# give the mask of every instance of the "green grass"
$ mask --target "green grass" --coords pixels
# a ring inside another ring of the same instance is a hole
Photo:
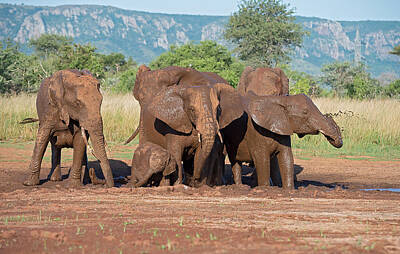
[[[332,113],[335,120],[342,130],[343,147],[339,149],[333,148],[323,135],[312,136],[308,135],[301,139],[294,134],[292,140],[295,156],[322,156],[326,157],[359,156],[366,156],[375,157],[376,160],[395,160],[400,159],[400,120],[400,102],[396,100],[391,100],[387,99],[383,100],[378,99],[361,101],[355,100],[331,98],[314,98],[313,100],[322,113]],[[356,158],[347,158],[350,159],[358,159]]]
[[[300,157],[321,156],[327,157],[358,156],[369,156],[381,160],[393,160],[400,159],[400,100],[379,99],[359,101],[355,100],[331,98],[312,98],[322,113],[334,113],[334,118],[342,130],[343,141],[344,145],[341,149],[337,149],[330,145],[322,135],[308,136],[300,139],[294,134],[292,140],[295,156]],[[26,141],[34,141],[38,125],[37,123],[22,125],[17,123],[26,117],[37,117],[35,106],[36,95],[19,95],[17,96],[0,96],[0,146],[19,149],[23,149]],[[139,118],[139,106],[131,94],[122,95],[104,94],[102,109],[105,137],[110,147],[122,144],[133,132],[137,126]],[[127,150],[127,154],[120,150],[117,156],[122,159],[131,158],[131,151]],[[131,144],[138,143],[136,138]]]

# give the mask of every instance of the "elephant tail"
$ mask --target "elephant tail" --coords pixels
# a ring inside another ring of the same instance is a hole
[[[23,119],[20,123],[19,121],[19,124],[24,124],[33,123],[39,121],[39,119],[33,118],[27,118]]]
[[[128,144],[129,143],[136,137],[139,132],[139,128],[140,130],[139,125],[134,132],[128,139],[128,140],[125,141],[124,145]]]

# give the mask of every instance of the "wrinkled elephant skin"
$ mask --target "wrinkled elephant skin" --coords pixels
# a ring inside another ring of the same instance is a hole
[[[250,91],[260,96],[271,95],[289,95],[289,80],[283,71],[279,68],[258,68],[254,69],[251,67],[246,67],[242,74],[237,88],[239,92],[242,96],[246,95]]]
[[[72,186],[77,186],[81,185],[81,174],[82,164],[86,164],[86,149],[87,137],[91,138],[95,155],[100,162],[108,188],[114,186],[111,170],[105,149],[105,142],[103,132],[103,124],[100,112],[102,100],[102,96],[99,90],[100,83],[88,71],[68,70],[63,70],[55,73],[50,77],[43,80],[37,95],[36,105],[39,121],[39,126],[32,157],[29,167],[30,175],[23,185],[29,186],[39,184],[39,177],[43,156],[49,141],[51,142],[52,150],[52,169],[51,180],[61,180],[60,168],[61,148],[66,147],[73,147],[73,161],[71,171],[71,180]]]
[[[169,154],[167,150],[158,145],[151,143],[146,142],[138,146],[135,151],[134,155],[132,159],[131,174],[131,182],[135,187],[139,187],[147,184],[149,180],[153,175],[158,173],[162,173],[163,177],[162,181],[170,181],[164,178],[176,171],[177,164],[174,158]],[[166,185],[170,185],[170,182],[167,182]]]
[[[223,160],[222,156],[214,156],[211,151],[222,150],[220,129],[224,126],[241,116],[243,112],[235,114],[224,114],[224,105],[236,100],[235,104],[241,102],[235,91],[226,81],[215,73],[199,72],[190,68],[174,67],[174,66],[152,71],[147,67],[143,65],[139,68],[133,92],[134,96],[138,101],[141,107],[139,127],[126,143],[130,142],[139,132],[140,136],[139,144],[146,142],[156,143],[166,149],[176,159],[178,166],[178,184],[182,181],[183,170],[181,160],[189,171],[193,171],[193,177],[196,181],[200,181],[213,173],[202,172],[206,169],[213,171],[214,167],[221,168],[220,163],[214,160]],[[218,151],[214,154],[222,154]]]
[[[273,181],[277,182],[277,172],[271,171],[270,166],[271,160],[277,160],[282,178],[282,187],[287,188],[294,188],[293,163],[293,157],[290,139],[291,134],[296,133],[301,137],[308,134],[315,134],[322,133],[334,147],[340,148],[343,144],[339,127],[332,119],[323,115],[314,104],[306,95],[280,96],[258,96],[251,92],[242,98],[242,104],[246,112],[241,118],[236,120],[226,127],[222,132],[228,155],[232,167],[235,183],[241,184],[241,171],[240,162],[254,162],[256,169],[258,180],[258,185],[268,185],[270,176]]]

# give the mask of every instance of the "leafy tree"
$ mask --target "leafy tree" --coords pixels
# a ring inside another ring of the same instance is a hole
[[[361,99],[374,97],[380,93],[380,88],[377,81],[371,77],[371,74],[366,70],[366,66],[363,64],[359,64],[355,65],[349,62],[336,62],[330,64],[324,65],[322,69],[322,74],[321,81],[333,90],[335,96],[341,96],[348,96],[346,97]]]
[[[233,13],[228,22],[224,34],[225,38],[233,43],[237,46],[235,50],[239,55],[240,59],[245,61],[250,65],[255,66],[272,66],[289,60],[289,54],[295,46],[301,47],[303,37],[306,33],[299,24],[294,23],[293,9],[289,9],[289,5],[284,4],[279,0],[242,0],[239,4],[237,12]]]
[[[384,88],[384,92],[383,90],[385,96],[393,98],[400,98],[400,80],[396,80]]]
[[[101,55],[105,70],[108,71],[118,72],[119,71],[121,66],[124,66],[127,62],[124,55],[120,53],[112,53],[108,55]]]
[[[58,55],[59,52],[67,46],[72,44],[73,40],[71,37],[69,37],[53,34],[42,34],[39,38],[35,39],[31,39],[29,42],[29,46],[33,47],[35,51],[36,54],[41,57],[45,57],[45,58],[51,55]]]
[[[0,93],[9,93],[32,92],[37,91],[42,79],[46,76],[44,71],[38,63],[38,60],[36,56],[29,56],[19,51],[19,45],[9,39],[2,43],[0,41]]]
[[[60,60],[57,67],[59,69],[81,69],[79,70],[87,69],[98,78],[104,78],[104,66],[101,55],[95,52],[97,48],[89,44],[82,45],[74,43],[73,45],[68,45],[61,50],[59,60]]]
[[[388,53],[393,54],[400,56],[400,45],[396,46],[391,52]]]
[[[295,70],[290,69],[288,65],[280,65],[279,67],[284,71],[286,75],[289,79],[289,94],[299,94],[303,93],[312,96],[318,96],[320,95],[322,91],[315,79],[314,77],[304,72],[300,72]]]
[[[191,42],[181,46],[171,46],[169,51],[162,54],[152,62],[150,63],[150,67],[154,69],[164,68],[165,67],[170,66],[191,67],[199,71],[210,72],[214,72],[218,74],[228,81],[232,86],[236,86],[239,81],[241,73],[244,69],[244,65],[238,61],[235,57],[233,57],[226,47],[220,45],[213,41],[203,41],[198,44]]]

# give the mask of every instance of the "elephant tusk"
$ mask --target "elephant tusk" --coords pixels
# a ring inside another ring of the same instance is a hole
[[[216,122],[217,126],[217,133],[219,138],[221,142],[222,144],[223,142],[222,136],[220,132],[220,127],[218,122]]]
[[[82,126],[81,128],[81,133],[85,144],[88,148],[89,152],[98,160],[100,161],[97,156],[96,156],[92,147],[89,143],[86,135],[85,130]]]
[[[201,136],[199,132],[198,135],[198,142],[201,143]]]
[[[220,132],[221,131],[217,131],[218,136],[221,142],[222,144],[223,142],[222,136]]]

